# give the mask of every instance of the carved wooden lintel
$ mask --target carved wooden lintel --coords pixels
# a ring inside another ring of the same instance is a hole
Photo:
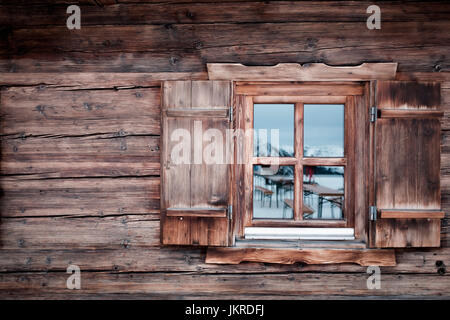
[[[253,248],[224,248],[226,247],[214,248],[209,247],[207,251],[206,259],[206,263],[225,264],[238,264],[244,261],[251,262],[277,263],[280,264],[292,264],[298,262],[309,264],[324,264],[355,263],[364,266],[369,266],[373,265],[380,266],[396,266],[395,251],[390,249],[326,249],[322,248],[306,249]]]
[[[297,63],[281,63],[274,66],[246,66],[241,64],[231,63],[207,63],[208,76],[210,80],[260,81],[356,81],[379,80],[390,80],[395,79],[397,67],[397,63],[364,63],[358,66],[331,66],[321,63],[314,63],[301,65]]]

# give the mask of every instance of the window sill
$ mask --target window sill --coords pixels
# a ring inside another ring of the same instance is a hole
[[[259,227],[245,227],[245,239],[290,240],[354,240],[354,228],[281,228]]]
[[[329,249],[366,249],[368,245],[364,242],[359,240],[341,240],[335,241],[323,240],[259,240],[237,239],[235,242],[235,248],[258,248],[281,249],[318,249],[322,248]]]
[[[395,249],[367,249],[363,243],[355,241],[329,241],[316,243],[316,241],[307,242],[303,241],[280,241],[242,240],[236,242],[236,247],[208,247],[206,257],[206,263],[217,264],[238,264],[242,262],[253,262],[283,264],[293,264],[297,262],[308,264],[329,264],[352,263],[364,266],[396,266]]]

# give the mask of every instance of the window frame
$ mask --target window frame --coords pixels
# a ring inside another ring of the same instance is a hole
[[[253,115],[255,103],[262,103],[295,104],[294,133],[294,157],[285,158],[280,156],[280,165],[295,165],[294,184],[294,195],[302,195],[294,197],[294,208],[301,208],[303,197],[303,165],[344,166],[344,216],[342,220],[322,220],[314,219],[308,220],[298,219],[302,215],[301,210],[293,210],[297,219],[253,219],[253,166],[259,164],[270,164],[273,157],[254,157],[253,150],[253,135],[246,134],[244,140],[244,159],[245,163],[241,169],[236,170],[236,183],[242,178],[244,187],[244,196],[238,194],[240,190],[236,187],[233,197],[236,203],[242,199],[246,205],[238,207],[244,212],[238,212],[235,218],[243,220],[235,222],[235,235],[237,239],[244,239],[244,231],[246,227],[275,227],[344,228],[353,228],[356,232],[355,221],[355,212],[354,181],[355,177],[354,158],[355,137],[353,133],[355,128],[355,104],[354,95],[366,96],[368,87],[367,83],[355,82],[342,82],[338,83],[322,82],[309,83],[305,82],[245,82],[235,82],[235,101],[235,112],[243,118],[237,120],[235,128],[245,130],[253,129]],[[303,157],[303,104],[344,104],[344,156],[331,158]],[[355,235],[355,240],[365,240],[366,232],[357,231]],[[333,91],[333,86],[337,86],[337,90]],[[301,132],[297,135],[299,127]],[[355,91],[355,87],[361,89]],[[266,87],[270,83],[270,88]],[[364,225],[365,230],[368,225]]]

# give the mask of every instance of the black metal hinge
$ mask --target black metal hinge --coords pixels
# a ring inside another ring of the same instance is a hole
[[[230,205],[228,207],[227,213],[229,221],[230,220],[232,220],[233,207],[234,206]]]
[[[374,123],[376,121],[377,117],[377,111],[378,113],[377,107],[371,107],[370,110],[370,122]]]
[[[369,209],[369,220],[374,221],[378,220],[377,219],[377,207],[375,206],[370,206]]]

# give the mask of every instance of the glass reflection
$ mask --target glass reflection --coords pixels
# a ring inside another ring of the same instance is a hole
[[[344,167],[332,166],[304,166],[303,171],[303,215],[304,219],[335,219],[339,220],[343,219],[344,199]]]
[[[270,156],[275,157],[291,157],[294,153],[294,104],[254,104],[254,156],[261,157],[266,157]]]
[[[254,168],[253,181],[254,185],[253,192],[253,218],[258,219],[293,219],[294,179],[294,166],[278,166],[275,170],[270,166],[255,165]]]
[[[304,104],[304,157],[344,157],[344,104]]]

